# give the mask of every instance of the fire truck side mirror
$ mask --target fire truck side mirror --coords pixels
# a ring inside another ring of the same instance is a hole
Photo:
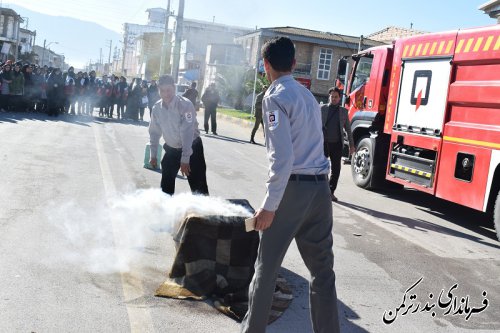
[[[347,60],[343,58],[342,58],[338,60],[337,69],[337,77],[344,77],[346,74],[347,64]]]

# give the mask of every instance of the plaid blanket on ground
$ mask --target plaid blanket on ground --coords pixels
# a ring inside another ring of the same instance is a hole
[[[254,264],[256,259],[259,240],[258,232],[245,232],[244,217],[232,217],[214,216],[204,217],[190,216],[185,219],[174,238],[177,245],[177,253],[168,278],[156,291],[155,296],[183,299],[192,299],[201,300],[211,297],[214,301],[214,305],[218,310],[239,321],[242,320],[248,308],[248,287],[254,273]],[[284,279],[279,278],[274,296],[272,311],[270,315],[270,322],[275,320],[288,308],[293,296]],[[236,203],[252,208],[246,200],[230,200]]]

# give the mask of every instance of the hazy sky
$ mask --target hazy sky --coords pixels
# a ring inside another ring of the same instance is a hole
[[[326,0],[245,0],[185,0],[184,17],[246,27],[293,26],[316,30],[333,32],[357,36],[362,34],[366,35],[392,25],[409,28],[412,23],[414,29],[432,32],[493,24],[497,23],[477,8],[489,0],[366,0],[348,1]],[[168,0],[10,0],[3,3],[13,3],[46,14],[68,16],[98,23],[110,29],[120,32],[124,22],[144,24],[147,18],[145,10],[149,8],[161,7],[166,8]],[[171,0],[171,8],[177,12],[179,0]]]
[[[353,1],[321,0],[206,0],[185,0],[184,17],[250,28],[290,26],[355,36],[368,35],[389,26],[396,26],[410,28],[411,24],[415,30],[434,32],[495,24],[496,21],[477,8],[489,0],[361,0]],[[5,0],[0,3],[8,7],[10,3],[41,13],[58,16],[66,16],[96,23],[121,34],[123,23],[147,24],[147,8],[167,7],[168,0]],[[100,47],[85,47],[83,51],[75,51],[77,47],[66,42],[51,46],[54,51],[65,54],[70,63],[81,67],[90,59],[98,59]],[[47,30],[37,22],[35,27],[28,25],[28,29],[37,29],[39,42],[44,39],[62,41],[55,36],[45,36],[43,32]],[[171,10],[178,11],[179,0],[171,0]],[[103,36],[95,36],[96,40],[102,38],[102,48],[106,49]],[[121,45],[116,39],[113,45]]]

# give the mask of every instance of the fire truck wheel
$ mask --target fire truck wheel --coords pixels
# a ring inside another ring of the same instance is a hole
[[[496,198],[495,205],[493,212],[493,221],[494,223],[497,236],[497,238],[500,242],[500,191],[499,191]]]
[[[351,165],[351,170],[353,179],[355,184],[359,187],[366,189],[372,189],[371,181],[373,176],[373,159],[374,143],[372,139],[368,137],[362,137],[356,146],[356,150],[352,158]]]

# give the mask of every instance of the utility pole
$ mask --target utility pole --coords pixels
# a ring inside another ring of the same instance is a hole
[[[46,50],[46,39],[44,39],[43,47],[43,51],[42,56],[41,66],[44,66],[45,64],[44,62]]]
[[[19,22],[18,20],[17,25],[14,26],[14,36],[16,36],[15,52],[15,59],[18,59],[19,55],[19,47],[20,41],[19,34],[21,26],[20,20]]]
[[[364,39],[363,35],[361,35],[359,40],[358,49],[358,54],[363,48],[363,39]]]
[[[111,70],[111,56],[112,44],[112,40],[107,40],[109,43],[109,47],[108,64],[108,72],[106,73],[110,74]]]
[[[182,39],[183,31],[183,20],[184,4],[184,0],[179,0],[179,8],[177,17],[175,37],[175,42],[173,60],[172,76],[177,84],[178,78],[179,65],[180,57],[180,51]]]
[[[260,65],[260,55],[261,41],[261,37],[259,34],[258,39],[258,43],[256,53],[255,70],[253,90],[252,96],[252,100],[251,115],[255,115],[255,107],[256,93],[257,77]]]
[[[124,25],[124,31],[125,31],[124,35],[123,54],[121,68],[121,74],[122,76],[126,76],[125,69],[125,61],[127,52],[128,44],[128,26],[126,22]]]
[[[34,51],[34,47],[36,44],[35,45],[36,41],[36,36],[37,34],[35,29],[33,32],[33,38],[31,46],[30,44],[31,48],[32,53]]]
[[[168,29],[169,23],[170,9],[170,5],[171,1],[169,0],[168,0],[167,5],[167,11],[165,21],[164,33],[163,37],[161,54],[160,67],[159,74],[161,75],[166,74],[168,68],[170,64],[170,55],[171,51],[170,46],[170,41]]]
[[[119,56],[120,50],[117,46],[114,47],[113,56],[113,69],[115,72],[118,71],[117,61],[119,60]]]

